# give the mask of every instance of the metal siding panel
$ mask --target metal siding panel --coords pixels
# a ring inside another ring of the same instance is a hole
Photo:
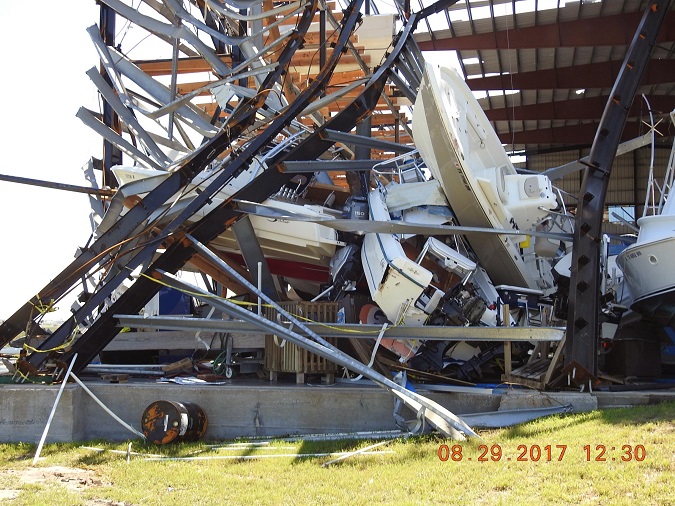
[[[498,50],[498,58],[495,59],[498,66],[500,61],[502,66],[497,69],[507,73],[513,73],[522,72],[525,70],[521,67],[519,68],[520,64],[519,57],[519,51],[515,50]]]
[[[522,72],[533,71],[537,70],[537,63],[538,61],[537,56],[536,49],[521,49],[518,53],[518,57],[519,71]]]
[[[593,56],[594,52],[596,48],[584,47],[577,47],[576,50],[576,59],[575,64],[582,64],[591,63]]]
[[[626,234],[633,233],[632,229],[620,223],[612,223],[605,221],[607,222],[603,222],[603,233],[611,235],[617,235],[617,236]]]
[[[546,68],[551,68],[570,67],[576,62],[575,58],[577,48],[566,47],[556,48],[555,55],[555,61],[550,61],[546,62]]]

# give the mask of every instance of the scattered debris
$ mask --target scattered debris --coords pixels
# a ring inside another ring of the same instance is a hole
[[[107,412],[132,432],[160,443],[202,436],[207,420],[200,407],[160,400],[143,413],[144,436],[113,414],[65,365],[119,384],[140,375],[178,384],[221,384],[253,363],[259,374],[260,357],[234,353],[231,325],[246,324],[265,337],[265,365],[272,378],[289,371],[303,384],[307,373],[321,373],[330,384],[338,367],[371,380],[396,397],[395,420],[407,425],[397,408],[404,404],[415,416],[408,426],[421,431],[428,425],[456,440],[477,435],[467,423],[444,407],[391,378],[391,371],[400,371],[420,381],[443,381],[464,389],[487,378],[544,388],[565,378],[591,390],[598,374],[574,360],[597,362],[597,347],[584,345],[572,358],[562,354],[583,340],[564,335],[569,311],[581,307],[601,273],[585,274],[570,299],[570,285],[582,269],[570,268],[581,237],[593,243],[579,264],[595,262],[600,235],[574,229],[575,219],[548,175],[518,172],[468,85],[456,71],[426,63],[413,35],[420,21],[456,2],[438,2],[414,12],[396,2],[385,22],[385,41],[372,42],[376,31],[360,30],[369,54],[355,50],[352,40],[359,26],[374,19],[360,13],[364,0],[352,0],[338,18],[315,1],[275,7],[265,19],[249,5],[236,13],[211,3],[207,14],[170,2],[145,1],[153,17],[118,1],[107,0],[100,6],[174,45],[174,58],[163,72],[131,59],[109,33],[88,29],[109,80],[94,68],[87,73],[100,93],[106,111],[99,116],[83,108],[77,116],[103,138],[107,155],[98,165],[109,188],[99,191],[92,162],[87,168],[92,185],[93,237],[67,268],[0,327],[0,343],[6,344],[25,330],[27,339],[41,336],[38,348],[24,347],[15,363],[6,365],[20,380],[48,374],[63,387],[71,377]],[[197,321],[193,355],[158,366],[91,364],[122,328],[140,333],[157,314],[182,315],[181,332]],[[50,334],[39,325],[58,298],[76,288],[81,291],[70,319]],[[614,319],[611,302],[616,287],[603,282],[600,304],[574,327],[596,329],[597,318]],[[539,415],[540,410],[476,414],[477,423],[508,422]],[[372,120],[382,116],[381,104],[391,112],[393,141],[373,138]],[[209,75],[209,82],[178,82],[187,60]],[[330,45],[324,34],[313,31],[320,8],[333,26]],[[202,273],[205,288],[190,284],[175,274],[183,268]],[[338,326],[338,338],[309,325],[363,325],[341,342],[350,329]],[[660,25],[657,17],[647,11],[641,24]],[[167,405],[187,409],[175,417],[166,412]],[[335,309],[329,319],[316,314],[329,305]],[[199,333],[208,329],[215,332],[209,345]],[[340,66],[348,53],[354,64],[348,70]],[[589,191],[581,201],[603,202]],[[219,337],[222,345],[214,359],[213,343]],[[160,306],[175,297],[171,312]],[[605,149],[602,157],[612,159],[615,149]],[[193,357],[204,346],[203,361]],[[203,362],[210,362],[212,372],[204,372]],[[377,334],[365,335],[371,324]],[[606,269],[608,252],[600,259]]]

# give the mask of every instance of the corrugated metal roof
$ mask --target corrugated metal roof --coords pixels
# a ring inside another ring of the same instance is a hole
[[[598,104],[610,94],[616,75],[616,71],[625,57],[634,28],[629,26],[647,6],[646,0],[558,1],[559,8],[549,8],[532,11],[525,8],[533,3],[525,0],[467,0],[449,7],[448,14],[440,13],[447,27],[433,32],[433,38],[439,41],[456,39],[462,44],[457,56],[461,59],[478,58],[479,62],[464,65],[465,76],[480,78],[502,75],[506,77],[500,81],[473,81],[477,88],[485,87],[494,88],[489,97],[480,101],[486,110],[498,110],[510,107],[545,105],[555,101],[558,108],[563,107],[563,102],[581,99],[595,99],[593,111],[598,109]],[[499,133],[509,133],[579,125],[594,122],[588,118],[568,119],[571,113],[559,118],[542,119],[543,109],[538,109],[536,119],[528,119],[523,112],[514,116],[527,119],[508,122],[502,119],[492,122]],[[671,71],[672,81],[664,77],[670,67],[660,67],[651,78],[652,83],[641,86],[639,92],[660,96],[667,101],[672,100],[675,109],[675,70]],[[673,61],[675,50],[675,39],[658,44],[650,58]],[[531,145],[527,143],[512,147],[518,150],[551,146],[536,142]],[[527,89],[518,90],[518,74],[531,73],[527,75]],[[585,32],[588,26],[594,27],[603,43],[595,46],[593,34]],[[517,94],[504,97],[503,92],[517,89]],[[420,41],[431,38],[420,33]],[[552,5],[539,0],[538,6]],[[475,39],[476,47],[470,50],[471,42]],[[588,20],[582,26],[579,20]],[[549,73],[555,70],[554,79]],[[501,112],[498,117],[505,117]]]

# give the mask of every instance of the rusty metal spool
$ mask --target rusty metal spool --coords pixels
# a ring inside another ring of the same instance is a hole
[[[207,427],[207,418],[205,413],[198,405],[191,403],[159,400],[152,403],[145,410],[142,417],[142,430],[147,440],[157,444],[165,444],[182,441],[195,441],[202,437]]]

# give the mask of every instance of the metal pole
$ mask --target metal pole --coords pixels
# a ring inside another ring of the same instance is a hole
[[[177,37],[173,42],[172,65],[171,75],[170,92],[170,102],[174,102],[177,92],[177,79],[179,48],[179,40]],[[173,140],[174,118],[174,112],[173,110],[169,113],[168,124],[168,137],[170,141]],[[178,23],[180,27],[180,21]]]
[[[146,439],[145,435],[132,427],[112,412],[103,402],[99,400],[87,386],[73,373],[69,371],[69,375],[77,382],[79,386],[83,388],[86,393],[105,411],[113,418],[126,428],[143,439]],[[72,363],[74,363],[74,358]]]
[[[570,285],[564,372],[568,374],[576,371],[572,379],[576,385],[586,384],[590,380],[597,381],[597,360],[599,336],[600,252],[604,203],[614,158],[637,87],[646,67],[660,28],[667,13],[670,0],[652,0],[647,7],[629,48],[605,109],[586,163],[588,169],[584,175],[575,226]]]
[[[258,291],[258,315],[262,315],[262,302],[260,294],[262,293],[262,262],[258,262],[257,265],[258,269],[257,269]]]
[[[122,155],[121,150],[108,141],[103,141],[103,164],[102,168],[103,176],[103,182],[102,186],[113,188],[117,187],[117,182],[111,170],[112,166],[122,163]],[[111,46],[115,46],[115,35],[116,13],[114,9],[101,2],[100,5],[100,31],[101,37],[106,45]],[[108,102],[103,99],[103,123],[119,134],[119,121],[116,114]],[[101,72],[108,84],[112,85],[111,79],[102,68]]]
[[[237,318],[255,323],[264,331],[277,335],[311,352],[361,374],[375,382],[379,386],[389,391],[420,416],[424,416],[431,424],[448,437],[455,439],[464,440],[464,434],[468,436],[477,437],[476,433],[458,417],[432,400],[406,389],[388,378],[359,362],[340,350],[328,348],[288,329],[283,326],[254,314],[225,299],[213,295],[199,288],[189,284],[168,273],[159,270],[154,273],[160,276],[161,280],[170,286],[179,290],[188,291],[196,297]]]
[[[77,357],[77,353],[75,352],[65,375],[59,389],[47,422],[34,457],[32,464],[34,466],[37,462],[44,444],[51,424],[57,407],[64,389]]]

